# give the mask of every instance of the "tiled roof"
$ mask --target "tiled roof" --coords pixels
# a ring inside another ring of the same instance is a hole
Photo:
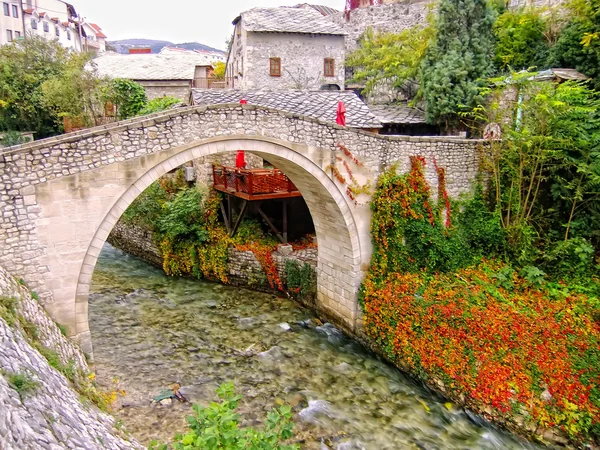
[[[192,89],[192,96],[195,105],[209,105],[214,104],[237,103],[243,98],[247,99],[248,104],[281,110],[296,114],[303,115],[331,123],[335,123],[338,101],[343,101],[346,108],[346,125],[355,128],[381,128],[381,123],[371,112],[366,104],[352,91],[252,91],[228,90]]]
[[[553,79],[557,78],[563,80],[569,80],[584,81],[590,78],[574,69],[553,68],[551,69],[545,70],[538,72],[534,79],[539,81]]]
[[[255,8],[242,13],[234,22],[235,25],[241,17],[242,23],[247,31],[256,32],[268,32],[291,33],[314,34],[342,35],[346,34],[342,28],[325,17],[319,12],[313,8],[277,7],[279,8]]]
[[[96,33],[96,36],[99,38],[107,38],[107,36],[103,33],[101,29],[97,24],[92,23],[88,24],[93,28]]]
[[[110,52],[98,57],[93,60],[97,67],[98,71],[101,76],[107,76],[113,78],[123,78],[135,80],[194,80],[195,66],[210,66],[211,64],[207,56],[199,54],[118,54]]]
[[[415,108],[410,107],[405,104],[392,104],[388,105],[375,105],[369,106],[372,113],[384,124],[390,123],[405,124],[420,124],[425,123],[425,116],[423,112]]]
[[[340,12],[340,11],[330,7],[322,5],[317,5],[306,3],[302,3],[294,6],[296,8],[313,8],[324,16],[330,15],[333,14]]]

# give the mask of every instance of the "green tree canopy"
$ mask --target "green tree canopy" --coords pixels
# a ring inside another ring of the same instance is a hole
[[[426,105],[426,120],[430,123],[444,124],[448,127],[455,123],[459,111],[475,106],[479,99],[479,87],[491,71],[494,52],[494,37],[492,29],[495,18],[495,13],[486,0],[441,0],[435,25],[437,32],[425,55],[421,67],[421,88]]]
[[[36,132],[36,138],[42,138],[59,133],[61,130],[56,111],[44,101],[43,84],[48,79],[61,76],[71,56],[66,49],[54,41],[48,41],[42,38],[34,37],[18,41],[0,48],[0,130],[31,131]]]
[[[370,93],[381,81],[392,81],[395,87],[403,91],[407,97],[411,98],[416,95],[414,87],[418,87],[419,68],[434,32],[433,21],[433,15],[429,14],[427,25],[416,25],[399,33],[375,33],[372,29],[368,29],[361,38],[357,49],[346,58],[346,65],[354,69],[353,82],[365,83],[365,93]]]
[[[550,46],[546,37],[547,25],[541,10],[532,8],[517,10],[508,10],[501,14],[494,25],[494,31],[497,40],[495,61],[499,69],[505,69],[509,67],[516,70],[527,69],[534,66],[539,69],[544,69],[547,63]]]
[[[553,48],[551,54],[551,62],[556,67],[567,67],[574,68],[592,78],[592,84],[596,89],[600,89],[600,0],[573,0],[569,6],[572,19],[560,34],[557,44]]]

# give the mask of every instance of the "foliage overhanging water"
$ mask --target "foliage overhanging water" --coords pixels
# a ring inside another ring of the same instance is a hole
[[[323,443],[340,450],[363,449],[497,449],[539,448],[487,425],[473,415],[447,403],[375,356],[328,324],[319,325],[311,313],[290,300],[248,290],[188,279],[171,278],[144,262],[107,245],[102,252],[94,275],[89,312],[98,381],[109,386],[116,377],[126,394],[116,415],[136,438],[147,445],[153,438],[167,442],[175,433],[186,431],[185,416],[191,412],[191,404],[153,405],[150,400],[162,390],[177,382],[191,401],[202,404],[216,399],[215,390],[222,382],[233,381],[243,398],[239,408],[247,425],[258,425],[272,407],[285,401],[294,407],[296,437],[307,449],[325,449]]]

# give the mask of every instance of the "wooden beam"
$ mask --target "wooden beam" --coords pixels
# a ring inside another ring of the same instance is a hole
[[[245,213],[247,205],[248,205],[248,201],[244,200],[241,210],[233,227],[230,233],[230,236],[233,237],[237,231],[238,228]]]
[[[283,243],[285,244],[286,243],[284,239],[284,238],[279,231],[273,224],[260,207],[260,205],[258,205],[257,209],[260,214],[267,224],[276,235],[279,240]]]
[[[286,244],[288,243],[288,226],[287,207],[287,203],[284,199],[282,202],[283,213],[282,226],[283,230],[282,236],[283,234],[283,243]]]
[[[221,200],[220,204],[221,210],[224,220],[227,231],[229,234],[231,228],[229,219],[224,205],[223,200]]]

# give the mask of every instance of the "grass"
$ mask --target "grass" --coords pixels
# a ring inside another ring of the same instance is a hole
[[[26,395],[32,393],[39,387],[39,383],[32,378],[28,373],[13,373],[8,375],[7,380],[11,388],[18,392],[21,396]]]
[[[0,316],[6,321],[9,326],[13,326],[16,324],[18,316],[16,310],[17,303],[17,299],[9,297],[0,296]]]

